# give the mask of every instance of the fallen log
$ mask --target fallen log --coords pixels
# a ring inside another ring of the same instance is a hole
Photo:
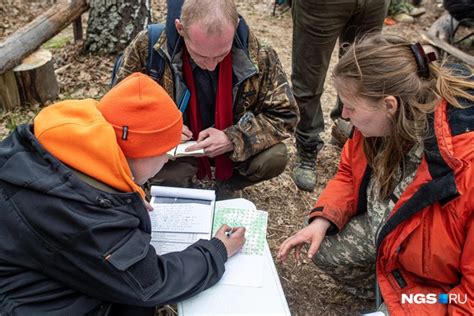
[[[474,56],[471,55],[466,53],[445,41],[431,34],[427,33],[425,33],[425,35],[431,45],[441,49],[451,55],[464,62],[472,66],[474,66]]]
[[[45,42],[58,33],[84,13],[88,8],[87,0],[76,0],[72,1],[63,1],[59,2],[43,14],[10,36],[0,43],[0,75],[12,68],[20,63],[22,59],[37,49]]]

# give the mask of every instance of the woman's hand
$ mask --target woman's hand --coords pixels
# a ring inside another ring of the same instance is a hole
[[[314,220],[309,225],[302,229],[292,236],[287,239],[282,243],[280,247],[277,255],[277,259],[283,262],[287,259],[288,253],[294,248],[296,261],[300,261],[301,249],[304,244],[310,244],[307,257],[311,259],[318,250],[320,245],[326,234],[327,229],[329,228],[331,224],[328,220],[324,218],[319,217]]]
[[[245,242],[245,227],[235,227],[233,228],[229,226],[224,224],[219,229],[214,236],[223,242],[226,248],[229,259],[231,257],[241,249]]]

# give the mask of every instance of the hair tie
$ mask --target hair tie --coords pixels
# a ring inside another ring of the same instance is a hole
[[[430,75],[429,67],[429,63],[436,60],[437,58],[434,52],[429,52],[431,53],[426,54],[421,44],[420,43],[416,43],[409,46],[415,57],[416,62],[418,71],[416,72],[422,77],[428,79]]]

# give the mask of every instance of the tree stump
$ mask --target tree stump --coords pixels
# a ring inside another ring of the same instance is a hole
[[[58,97],[59,89],[54,70],[51,52],[43,49],[40,49],[35,52],[23,60],[22,63],[13,69],[15,75],[21,102],[23,104],[32,104],[37,103],[44,104],[48,101],[53,101]]]
[[[17,107],[21,104],[15,77],[14,72],[11,70],[6,72],[2,75],[0,75],[0,104],[1,108],[5,111],[9,111]]]
[[[88,5],[87,0],[76,0],[72,1],[60,1],[44,13],[2,41],[0,41],[0,75],[18,65],[22,59],[32,53],[44,43],[70,24],[88,9]]]

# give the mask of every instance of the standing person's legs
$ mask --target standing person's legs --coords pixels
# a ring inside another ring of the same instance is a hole
[[[354,13],[343,30],[339,42],[339,58],[344,54],[344,44],[348,43],[351,44],[365,35],[374,32],[381,32],[390,1],[391,0],[369,0],[365,1],[360,1]],[[330,115],[333,121],[341,117],[342,109],[342,105],[338,97],[336,106],[332,110]]]
[[[356,0],[347,0],[343,1],[333,0],[295,0],[292,5],[293,27],[292,80],[292,88],[300,110],[301,118],[296,129],[296,138],[298,153],[298,159],[293,176],[298,187],[303,190],[313,191],[316,181],[316,161],[317,151],[324,145],[319,134],[324,131],[324,122],[320,99],[322,94],[325,80],[332,52],[337,40],[356,5]]]

